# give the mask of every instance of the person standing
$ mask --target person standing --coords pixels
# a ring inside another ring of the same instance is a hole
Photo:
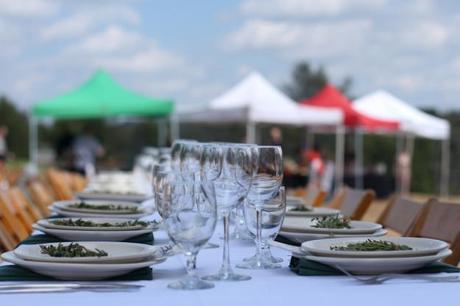
[[[2,172],[7,159],[8,151],[7,145],[6,138],[8,134],[8,128],[5,126],[0,126],[0,172]]]
[[[85,129],[83,134],[76,138],[73,144],[74,166],[74,170],[84,175],[90,176],[95,173],[96,161],[96,157],[101,157],[106,153],[103,147],[97,140],[89,129]]]

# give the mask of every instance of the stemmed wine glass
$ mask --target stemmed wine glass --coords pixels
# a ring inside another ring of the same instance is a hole
[[[177,179],[173,176],[164,183],[163,194],[164,199],[162,213],[166,231],[171,240],[182,250],[187,260],[186,266],[187,272],[187,276],[183,279],[168,285],[169,288],[191,290],[213,288],[213,284],[202,280],[195,274],[196,264],[196,257],[200,249],[204,246],[214,233],[217,220],[217,206],[216,206],[214,189],[211,183],[205,186],[205,182],[196,182]],[[187,190],[195,190],[191,200],[187,195]]]
[[[262,255],[262,213],[264,206],[278,194],[281,186],[283,175],[282,152],[281,147],[277,146],[257,146],[257,156],[252,160],[254,164],[253,168],[255,172],[254,173],[251,187],[247,196],[248,205],[252,205],[255,211],[256,227],[256,253],[253,259],[238,265],[239,268],[256,269],[268,269],[273,268],[273,262]]]
[[[261,234],[261,253],[260,255],[262,258],[260,266],[265,269],[272,268],[282,268],[278,263],[284,261],[280,258],[276,258],[272,256],[269,246],[269,240],[274,240],[280,229],[284,219],[286,208],[286,198],[285,187],[281,186],[279,190],[278,195],[274,198],[264,203],[261,212],[261,225],[262,229]],[[244,207],[244,214],[248,230],[253,239],[256,237],[257,229],[256,207],[254,205],[247,201]],[[257,265],[258,257],[255,255],[249,258],[246,258],[242,264],[237,265],[237,267],[244,268],[252,268],[252,266]]]
[[[251,185],[252,180],[254,163],[252,160],[254,151],[251,146],[234,144],[211,144],[203,147],[201,162],[201,176],[203,181],[213,181],[215,189],[218,212],[223,219],[224,233],[223,261],[219,271],[215,274],[203,277],[206,280],[218,281],[222,280],[229,281],[240,281],[252,279],[250,276],[237,274],[233,271],[230,263],[229,232],[229,220],[231,210],[237,206],[247,194]]]

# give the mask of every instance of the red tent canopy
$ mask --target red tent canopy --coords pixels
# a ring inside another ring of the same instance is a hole
[[[344,125],[351,127],[360,127],[366,130],[397,130],[399,127],[399,122],[395,121],[389,121],[376,119],[360,113],[353,108],[350,100],[346,97],[335,87],[333,85],[327,84],[317,94],[310,98],[304,100],[299,103],[302,105],[306,105],[323,107],[340,108],[344,115]]]

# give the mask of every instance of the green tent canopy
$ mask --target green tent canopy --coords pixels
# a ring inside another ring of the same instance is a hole
[[[100,118],[119,116],[166,116],[172,113],[174,104],[172,100],[153,99],[132,92],[124,88],[110,77],[105,71],[97,71],[90,79],[78,88],[58,97],[48,100],[41,101],[34,106],[32,112],[34,116],[41,117],[50,117],[68,119]]]

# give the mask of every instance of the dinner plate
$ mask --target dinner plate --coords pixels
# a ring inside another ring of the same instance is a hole
[[[323,207],[314,207],[312,209],[314,210],[310,211],[297,211],[287,210],[286,212],[286,216],[292,216],[313,217],[335,216],[340,214],[339,210]]]
[[[64,201],[58,201],[53,203],[52,206],[61,210],[69,211],[74,212],[89,213],[93,214],[94,213],[99,214],[101,213],[114,215],[125,214],[134,214],[139,212],[141,208],[140,204],[134,203],[125,202],[105,201],[92,201],[70,200]],[[121,208],[114,210],[104,210],[93,208],[83,208],[73,207],[74,204],[84,203],[96,207],[101,206],[101,207],[109,205],[115,208]]]
[[[133,237],[152,232],[152,229],[129,230],[127,231],[81,231],[58,229],[46,228],[36,224],[31,225],[34,229],[59,238],[64,240],[71,241],[124,241]]]
[[[124,219],[139,219],[146,216],[151,215],[152,213],[149,209],[145,208],[140,208],[140,213],[134,214],[115,214],[117,215],[111,214],[97,213],[77,212],[71,211],[59,209],[59,208],[51,206],[50,210],[61,216],[66,217],[71,217],[80,218],[84,217],[103,218],[112,218],[114,217]]]
[[[444,249],[434,255],[414,257],[403,257],[367,258],[330,257],[316,256],[310,255],[304,256],[304,258],[330,266],[334,267],[338,266],[342,269],[354,274],[373,275],[371,274],[403,273],[412,270],[417,269],[438,261],[452,254],[451,249]]]
[[[287,196],[286,199],[286,203],[288,207],[295,207],[301,205],[305,205],[304,199],[301,197],[291,196]]]
[[[122,194],[103,192],[97,192],[86,191],[82,192],[78,192],[75,194],[78,199],[85,200],[100,200],[113,201],[132,202],[141,203],[153,197],[153,194]]]
[[[7,262],[13,263],[33,271],[40,274],[63,280],[85,281],[100,280],[118,276],[126,274],[137,269],[152,266],[164,262],[167,258],[149,258],[144,261],[133,263],[120,263],[102,264],[80,263],[69,263],[43,262],[24,260],[16,256],[13,251],[12,251],[1,254],[2,259]]]
[[[149,224],[146,226],[137,225],[127,226],[97,226],[99,227],[91,226],[78,226],[58,225],[53,223],[53,221],[68,220],[76,221],[79,220],[91,222],[96,223],[120,224],[121,223],[129,222],[130,221],[125,219],[103,218],[55,218],[51,219],[42,219],[37,221],[37,224],[41,226],[46,228],[67,230],[82,231],[127,231],[134,230],[149,229],[154,230],[154,224]]]
[[[301,232],[292,232],[280,230],[279,234],[291,240],[296,243],[300,244],[306,241],[321,239],[338,238],[349,237],[379,237],[384,236],[388,233],[385,229],[381,229],[370,235],[368,234],[355,234],[351,235],[335,234],[330,235],[330,234],[303,233]]]
[[[28,245],[21,245],[14,250],[14,255],[24,260],[47,262],[85,263],[101,264],[102,263],[120,263],[139,262],[151,257],[160,250],[158,249],[160,248],[149,245],[136,243],[122,242],[82,242],[62,242],[62,245],[66,246],[72,243],[77,243],[85,247],[90,250],[101,250],[107,252],[108,255],[99,257],[95,256],[85,257],[53,257],[47,254],[42,254],[40,246],[56,246],[60,243],[52,243]]]
[[[347,229],[336,229],[316,228],[312,226],[316,224],[316,221],[310,218],[291,217],[285,219],[282,226],[282,230],[286,231],[303,232],[309,233],[332,234],[371,234],[382,228],[382,225],[375,223],[364,221],[350,221],[351,228]]]
[[[338,238],[309,241],[302,244],[301,249],[317,256],[340,257],[363,257],[367,258],[372,257],[403,257],[426,256],[438,254],[441,250],[448,248],[448,244],[443,241],[433,239],[412,237],[388,237],[377,239],[373,237],[362,237],[358,238]],[[331,250],[331,246],[345,246],[350,243],[357,243],[366,241],[368,239],[392,242],[398,244],[406,245],[412,248],[412,250],[388,251],[349,251]]]

